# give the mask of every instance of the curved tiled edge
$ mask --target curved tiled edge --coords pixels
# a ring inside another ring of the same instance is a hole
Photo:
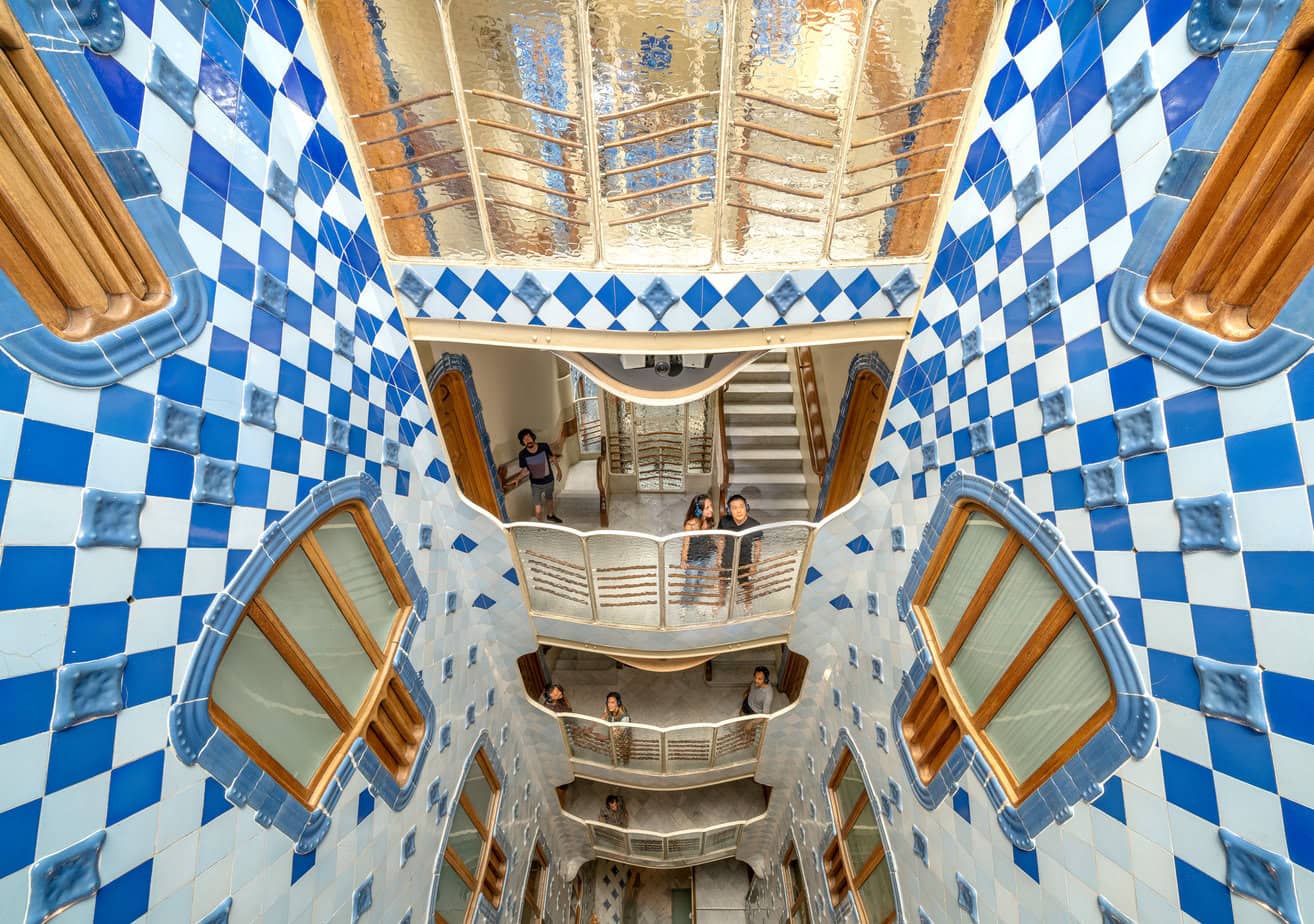
[[[827,763],[820,776],[820,783],[825,803],[832,818],[820,842],[825,845],[835,836],[836,825],[830,800],[827,795],[828,784],[836,769],[845,750],[849,751],[858,768],[869,799],[873,800],[873,794],[881,794],[882,788],[872,785],[872,777],[856,741],[846,727],[840,726]],[[903,920],[903,907],[899,885],[896,852],[891,849],[891,841],[886,824],[888,816],[880,812],[874,812],[882,844],[885,845],[887,866],[891,880],[897,920]],[[838,907],[830,905],[831,916],[835,924],[848,918],[853,899],[853,893],[851,889]]]
[[[503,795],[507,795],[507,773],[487,729],[483,729],[468,751],[455,786],[451,791],[458,800],[477,755],[482,748],[501,788]],[[428,919],[432,921],[436,906],[440,874],[447,843],[451,833],[452,819],[456,816],[454,811],[447,813],[448,821],[444,828],[435,854],[434,869],[428,902]],[[475,917],[496,921],[498,912],[481,893],[475,911]],[[492,835],[506,847],[509,843],[504,831],[494,818]],[[499,801],[497,810],[500,815],[503,802]],[[440,811],[439,818],[444,817]]]
[[[169,717],[170,736],[179,759],[189,765],[198,763],[226,788],[225,797],[236,806],[251,805],[261,826],[275,826],[295,841],[298,854],[314,851],[328,831],[330,816],[352,774],[358,770],[367,781],[371,792],[397,811],[404,807],[416,790],[436,724],[436,710],[408,656],[419,622],[425,620],[429,601],[398,528],[389,515],[377,484],[366,473],[319,484],[300,505],[266,529],[259,543],[203,617],[203,628]],[[413,609],[407,617],[393,667],[424,718],[425,732],[407,784],[401,787],[361,739],[356,740],[312,813],[256,765],[227,734],[216,727],[208,712],[210,690],[225,645],[244,608],[285,550],[327,511],[349,500],[361,500],[368,508],[413,600]]]
[[[895,740],[914,797],[927,810],[935,809],[952,793],[969,767],[981,783],[1009,840],[1019,849],[1034,849],[1033,837],[1052,823],[1066,821],[1077,802],[1095,800],[1103,791],[1103,783],[1130,757],[1145,758],[1157,734],[1158,712],[1121,629],[1111,600],[1084,570],[1055,527],[1028,509],[1007,485],[958,470],[945,481],[941,498],[924,530],[922,542],[913,555],[909,574],[896,594],[899,619],[908,629],[917,655],[903,676],[890,713]],[[1067,762],[1018,807],[1007,803],[1002,786],[970,737],[965,737],[930,783],[922,784],[903,733],[901,719],[932,665],[930,651],[910,604],[956,501],[967,499],[983,504],[1000,516],[1049,566],[1090,630],[1113,681],[1118,701],[1113,717]]]
[[[889,390],[892,382],[892,372],[880,357],[874,352],[855,354],[851,360],[845,388],[833,432],[832,442],[816,508],[814,518],[819,520],[827,499],[842,435],[852,395],[853,386],[857,375],[863,371],[872,371]]]
[[[491,473],[496,473],[497,467],[492,455],[490,438],[485,425],[482,413],[482,406],[474,380],[470,363],[465,354],[443,353],[428,374],[427,385],[431,391],[438,378],[450,371],[459,371],[464,379],[482,444],[483,455]],[[505,522],[508,518],[506,511],[504,495],[498,478],[492,477],[492,483],[501,517]]]
[[[1184,146],[1174,154],[1157,186],[1157,193],[1112,283],[1109,299],[1109,318],[1114,332],[1130,346],[1206,384],[1227,387],[1255,383],[1289,366],[1314,346],[1314,273],[1307,276],[1269,327],[1247,341],[1224,341],[1149,306],[1145,296],[1146,282],[1205,175],[1208,163],[1216,156],[1261,75],[1298,5],[1268,0],[1246,3],[1250,13],[1234,21],[1245,26],[1244,35],[1237,36],[1228,17],[1229,42],[1237,47],[1224,64],[1219,77],[1186,138]]]
[[[22,26],[34,37],[33,44],[94,151],[107,165],[120,195],[170,281],[174,300],[167,306],[92,339],[79,342],[62,340],[41,322],[7,277],[0,271],[0,348],[21,366],[52,380],[77,387],[95,387],[113,383],[190,343],[200,335],[208,319],[211,295],[178,231],[176,221],[159,196],[159,185],[144,158],[139,155],[80,49],[95,46],[93,38],[81,26],[66,0],[19,0],[10,6]]]

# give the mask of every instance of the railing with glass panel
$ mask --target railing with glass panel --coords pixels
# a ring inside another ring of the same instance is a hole
[[[629,861],[645,867],[676,868],[733,856],[738,848],[745,828],[769,817],[765,813],[743,821],[736,821],[703,828],[689,829],[668,833],[632,828],[622,828],[597,821],[587,820],[566,812],[565,816],[585,826],[597,856]]]
[[[717,722],[686,723],[664,727],[632,722],[612,723],[579,713],[555,713],[535,701],[532,706],[558,725],[567,752],[578,775],[653,789],[679,788],[753,776],[771,719],[788,714],[794,707],[793,703],[771,714],[738,716]]]
[[[512,524],[507,529],[531,615],[632,629],[689,629],[791,615],[796,606],[817,524],[785,521],[739,533],[719,530],[679,533],[662,537],[623,531],[604,530],[585,533],[549,524]]]

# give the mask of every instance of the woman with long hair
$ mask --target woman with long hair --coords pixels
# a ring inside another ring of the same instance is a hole
[[[610,734],[617,760],[621,765],[628,765],[630,759],[632,732],[628,729],[617,727],[619,724],[632,722],[619,691],[610,691],[606,697],[604,714],[600,717],[611,725]]]
[[[692,499],[686,514],[683,529],[688,533],[694,533],[684,539],[681,554],[681,568],[682,582],[677,599],[688,607],[706,604],[718,605],[720,596],[718,585],[718,562],[724,537],[711,535],[696,535],[701,532],[716,529],[715,511],[711,498],[705,494],[698,494]]]

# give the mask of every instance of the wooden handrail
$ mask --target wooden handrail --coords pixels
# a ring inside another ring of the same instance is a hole
[[[724,405],[726,386],[723,385],[717,392],[717,454],[721,462],[721,476],[718,488],[718,514],[724,514],[728,491],[730,476],[727,451],[727,438]]]
[[[600,528],[605,529],[609,528],[608,496],[608,477],[609,471],[607,451],[607,437],[605,432],[601,437],[599,454],[596,461],[596,475],[599,498],[599,518]]]
[[[820,404],[819,393],[810,347],[795,348],[795,362],[798,373],[811,466],[818,478],[824,476],[828,460],[828,450],[826,442],[824,421]]]

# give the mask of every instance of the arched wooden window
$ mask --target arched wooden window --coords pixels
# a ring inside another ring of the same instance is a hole
[[[823,861],[832,903],[837,908],[846,896],[852,894],[860,924],[892,924],[897,914],[893,884],[876,814],[878,809],[866,787],[861,770],[851,751],[846,746],[828,783],[828,791],[837,832],[825,851]]]
[[[802,866],[798,856],[795,844],[791,842],[782,862],[787,913],[786,924],[813,924],[807,898],[806,886]]]
[[[490,760],[481,747],[471,763],[456,803],[451,809],[453,819],[440,870],[434,915],[435,924],[464,924],[473,918],[481,894],[494,909],[499,908],[507,869],[505,851],[492,835],[499,805],[501,784]]]
[[[392,665],[412,600],[365,504],[357,499],[332,508],[287,548],[243,611],[218,661],[209,695],[209,713],[215,724],[264,771],[309,809],[317,805],[353,742],[362,737],[396,783],[405,784],[424,737],[424,717]]]
[[[0,1],[0,268],[45,327],[64,341],[85,341],[165,307],[173,300],[169,280],[26,35],[5,3]]]
[[[822,516],[829,514],[849,503],[859,492],[878,432],[887,394],[886,383],[871,369],[860,369],[852,379],[843,416],[842,428],[832,460]]]
[[[1019,805],[1101,729],[1113,716],[1117,700],[1114,685],[1093,635],[1073,602],[1049,568],[1018,533],[984,505],[968,499],[955,505],[912,600],[912,609],[930,650],[933,666],[902,717],[901,729],[921,783],[928,784],[939,772],[965,735],[973,739],[998,777],[1011,804]]]
[[[487,460],[466,377],[460,370],[451,369],[438,376],[432,387],[432,396],[440,429],[459,488],[466,498],[500,518],[499,504]]]
[[[1314,224],[1309,219],[1314,206],[1314,11],[1303,9],[1274,54],[1149,278],[1145,296],[1152,307],[1227,341],[1250,340],[1270,325],[1314,266]]]

